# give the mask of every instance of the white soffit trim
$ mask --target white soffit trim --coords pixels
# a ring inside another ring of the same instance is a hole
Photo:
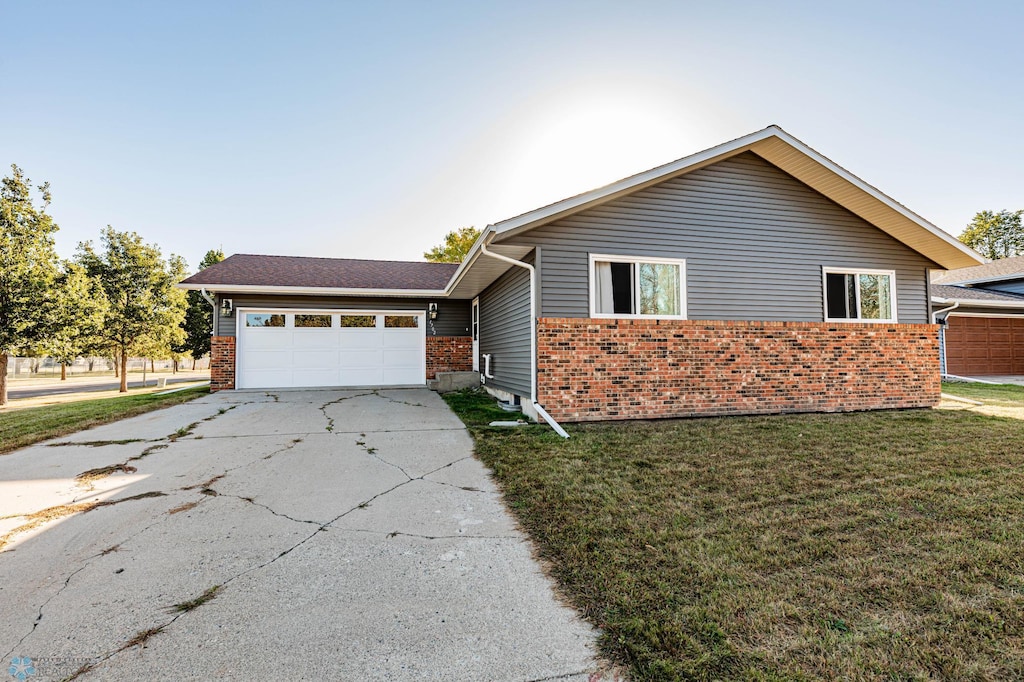
[[[496,244],[515,235],[543,224],[619,197],[747,151],[751,151],[945,268],[950,269],[979,265],[985,262],[982,257],[950,235],[855,176],[774,125],[754,133],[596,189],[495,224],[493,228],[497,234]]]

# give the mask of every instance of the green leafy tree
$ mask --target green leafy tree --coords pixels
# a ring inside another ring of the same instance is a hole
[[[974,249],[987,258],[994,260],[1013,256],[1024,255],[1024,228],[1022,228],[1022,210],[1012,212],[1004,210],[997,213],[986,210],[976,214],[966,229],[959,237],[960,241]]]
[[[12,165],[12,176],[3,178],[0,188],[0,405],[7,404],[7,378],[9,357],[26,348],[36,345],[47,332],[44,310],[50,289],[58,273],[58,260],[54,247],[53,236],[59,228],[45,211],[51,199],[48,182],[38,187],[43,203],[39,209],[34,205],[30,190],[30,181],[16,165]]]
[[[105,293],[98,279],[90,277],[83,266],[72,262],[65,262],[61,273],[56,279],[45,308],[47,319],[48,332],[42,343],[44,351],[61,365],[61,379],[66,380],[66,368],[79,357],[85,355],[100,344],[102,328],[108,306]]]
[[[102,233],[102,250],[97,250],[91,242],[80,243],[76,259],[91,276],[99,279],[108,303],[101,335],[115,351],[120,363],[120,392],[127,392],[127,360],[130,355],[149,354],[158,349],[181,341],[182,331],[180,325],[185,313],[185,293],[173,287],[185,274],[184,262],[176,255],[165,261],[156,245],[146,244],[135,232],[120,232],[109,226]]]
[[[424,257],[428,262],[445,263],[460,263],[464,259],[475,242],[482,232],[474,227],[465,227],[449,232],[444,238],[443,243],[424,253]]]
[[[174,348],[175,353],[180,354],[189,353],[193,360],[193,369],[195,369],[195,361],[210,353],[213,324],[213,308],[198,291],[188,291],[187,296],[187,307],[185,317],[182,326],[185,336],[183,343]],[[224,260],[224,254],[220,249],[208,251],[199,265],[199,269],[203,270]]]

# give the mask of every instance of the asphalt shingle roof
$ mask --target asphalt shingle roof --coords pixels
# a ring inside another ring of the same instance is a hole
[[[1005,302],[1024,303],[1024,295],[1019,295],[979,288],[936,284],[932,283],[931,291],[932,297],[954,300]]]
[[[202,285],[211,287],[237,285],[281,287],[303,287],[352,289],[443,290],[459,264],[284,256],[236,254],[184,280],[185,284]]]
[[[939,284],[953,284],[965,282],[983,281],[990,278],[1001,280],[1013,275],[1018,275],[1024,280],[1024,256],[997,259],[987,264],[951,270],[935,275],[932,283]]]

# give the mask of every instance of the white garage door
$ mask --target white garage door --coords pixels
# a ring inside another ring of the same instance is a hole
[[[236,361],[236,387],[241,388],[276,388],[299,387],[416,385],[425,384],[425,313],[310,310],[296,311],[239,309],[238,314]]]

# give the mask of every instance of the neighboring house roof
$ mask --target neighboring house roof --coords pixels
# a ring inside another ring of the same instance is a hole
[[[936,284],[976,284],[1017,279],[1024,279],[1024,255],[994,260],[983,265],[950,270],[943,273],[936,273],[932,281]]]
[[[598,189],[566,199],[490,226],[496,244],[514,235],[552,221],[748,151],[755,154],[947,269],[971,266],[984,262],[978,254],[948,234],[790,135],[777,126],[772,125],[762,130],[698,153],[627,178]]]
[[[386,295],[421,293],[441,295],[454,272],[458,269],[458,264],[398,261],[389,261],[241,254],[236,254],[184,280],[181,286],[192,289],[209,288],[220,292],[227,291],[295,290],[296,293],[307,290],[336,292],[374,293]]]
[[[931,288],[932,303],[959,303],[963,305],[968,305],[984,307],[993,307],[1024,308],[1024,295],[1020,295],[970,287],[936,284],[932,283]]]

